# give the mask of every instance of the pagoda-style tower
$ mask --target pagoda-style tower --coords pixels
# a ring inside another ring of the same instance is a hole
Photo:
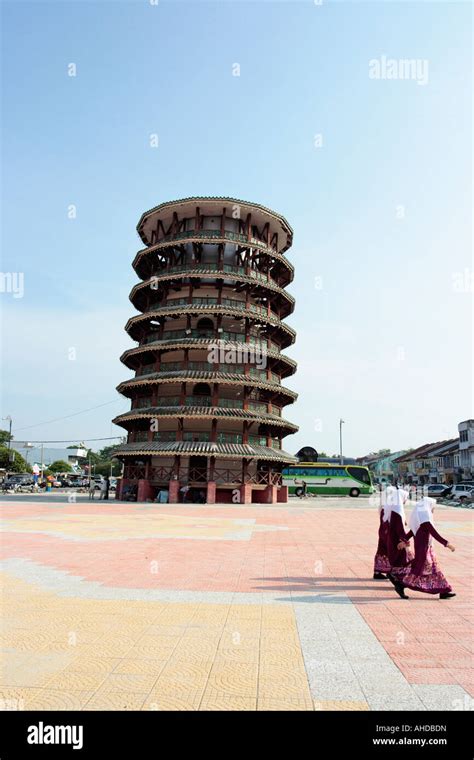
[[[129,319],[125,329],[138,346],[125,351],[120,360],[136,374],[118,386],[119,392],[131,399],[131,410],[113,420],[128,431],[127,442],[118,447],[115,455],[124,462],[124,476],[118,495],[119,499],[125,485],[137,484],[139,500],[155,497],[157,490],[169,490],[169,502],[177,503],[182,485],[189,486],[193,495],[208,502],[269,503],[287,500],[287,489],[282,486],[281,469],[296,459],[282,450],[282,438],[298,429],[283,417],[284,407],[294,401],[297,394],[281,385],[283,379],[295,373],[297,363],[280,352],[295,341],[295,331],[282,321],[294,310],[294,299],[284,290],[293,278],[293,268],[284,255],[292,244],[292,230],[285,218],[262,206],[230,198],[198,197],[163,203],[142,215],[137,228],[145,247],[136,254],[133,266],[141,281],[132,290],[129,298],[139,313]]]

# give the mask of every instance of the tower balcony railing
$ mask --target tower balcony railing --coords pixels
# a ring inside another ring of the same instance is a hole
[[[152,404],[152,398],[150,397],[137,397],[139,398],[135,398],[132,409],[149,408]]]
[[[185,406],[195,406],[212,407],[212,401],[211,397],[207,396],[192,396],[194,395],[185,397]]]
[[[163,243],[171,242],[189,239],[226,239],[231,241],[259,247],[269,252],[273,252],[277,250],[260,239],[253,237],[249,238],[246,234],[238,233],[233,231],[216,229],[203,229],[199,230],[189,230],[172,233],[164,236],[155,242],[157,245]]]
[[[208,431],[183,431],[181,440],[184,442],[211,442],[211,433]],[[270,447],[276,449],[281,449],[281,442],[276,439],[267,440],[266,436],[248,435],[248,444],[264,447]],[[217,432],[215,442],[218,443],[243,444],[243,434],[238,432]],[[152,434],[152,441],[157,442],[179,442],[178,431],[157,431]],[[134,431],[134,443],[149,443],[149,433],[146,429],[145,431]]]
[[[254,445],[266,447],[267,443],[267,441],[266,436],[250,435],[248,437],[248,441],[250,445]]]
[[[169,340],[185,340],[187,339],[220,340],[233,342],[246,343],[246,338],[245,334],[228,331],[217,332],[213,330],[203,330],[191,329],[190,331],[180,330],[164,331],[161,338],[158,333],[154,333],[147,336],[142,340],[141,345],[146,345],[151,343]],[[269,348],[274,350],[280,353],[280,345],[273,341],[262,341],[255,335],[249,335],[249,343],[253,345],[258,346],[265,350]]]
[[[137,377],[143,376],[155,373],[161,373],[181,371],[185,372],[190,371],[220,372],[245,375],[246,364],[219,363],[191,361],[187,364],[184,361],[180,362],[163,362],[158,371],[155,364],[143,366],[141,369],[137,370]],[[272,371],[260,370],[254,367],[250,367],[247,375],[267,381],[270,380],[278,384],[282,383],[279,375]]]
[[[282,417],[282,409],[273,404],[270,412],[269,405],[263,402],[253,401],[247,401],[247,409],[253,412],[265,414],[270,414]],[[237,398],[224,398],[220,397],[218,401],[218,407],[225,408],[244,410],[244,400]],[[180,396],[161,396],[156,399],[156,407],[177,407],[182,405]],[[212,407],[212,401],[209,397],[193,396],[185,397],[185,406],[203,406]],[[133,409],[145,408],[149,408],[153,406],[152,397],[142,398],[135,399]]]
[[[178,274],[187,273],[191,276],[198,274],[206,274],[210,272],[225,273],[236,275],[248,276],[265,284],[270,284],[281,290],[285,289],[269,274],[263,273],[252,267],[249,267],[226,264],[220,265],[214,262],[197,264],[191,262],[188,264],[159,268],[155,270],[153,276],[157,277],[164,276],[171,274]]]
[[[172,442],[176,441],[176,435],[177,437],[176,431],[161,431],[153,433],[153,441],[168,442]]]
[[[279,314],[272,310],[268,311],[267,307],[252,303],[247,306],[246,302],[242,300],[226,298],[222,298],[220,304],[217,297],[194,297],[190,300],[187,298],[176,298],[170,299],[165,302],[158,300],[148,305],[144,311],[146,313],[159,309],[174,308],[181,306],[187,307],[192,306],[224,306],[243,311],[250,310],[252,313],[266,317],[271,317],[275,320],[280,320]]]

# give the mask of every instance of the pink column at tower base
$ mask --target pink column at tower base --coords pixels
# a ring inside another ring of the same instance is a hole
[[[169,492],[168,503],[172,503],[174,504],[179,503],[179,492],[180,484],[178,480],[171,480],[169,483]]]
[[[216,483],[213,481],[208,481],[207,486],[207,499],[206,497],[207,504],[215,504],[216,502]]]
[[[248,504],[252,503],[252,485],[245,482],[240,488],[240,503]]]
[[[137,501],[145,501],[150,499],[153,500],[154,496],[155,490],[150,484],[149,480],[143,479],[138,480]]]

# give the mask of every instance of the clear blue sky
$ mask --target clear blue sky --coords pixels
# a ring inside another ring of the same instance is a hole
[[[131,343],[122,326],[134,311],[127,296],[136,279],[130,263],[141,245],[134,228],[142,211],[166,200],[194,195],[225,195],[259,202],[285,214],[296,232],[290,256],[297,272],[290,289],[296,299],[296,311],[289,321],[299,334],[289,353],[299,361],[299,370],[288,384],[301,395],[286,416],[300,425],[300,433],[285,440],[289,452],[307,443],[331,454],[338,449],[338,419],[345,418],[345,453],[356,456],[385,446],[394,450],[457,435],[457,422],[472,416],[472,289],[454,286],[467,268],[471,271],[471,9],[469,3],[351,2],[165,2],[3,2],[3,272],[24,272],[24,298],[1,293],[4,316],[3,415],[12,414],[16,439],[40,440],[104,437],[121,433],[109,420],[130,405],[114,389],[129,373],[118,357]],[[370,79],[369,60],[382,58],[428,60],[429,81]],[[37,424],[103,404],[98,410],[46,425]],[[68,205],[77,205],[77,219],[67,219]],[[159,148],[148,145],[151,133],[159,134]],[[66,75],[69,63],[77,64],[77,77]],[[232,76],[233,63],[241,64],[240,77]],[[322,147],[314,147],[314,135],[322,134]]]

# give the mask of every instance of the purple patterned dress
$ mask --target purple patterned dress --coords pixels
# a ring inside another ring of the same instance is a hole
[[[403,580],[403,578],[411,569],[411,563],[413,559],[413,554],[407,546],[398,550],[398,544],[402,541],[408,541],[409,534],[406,533],[404,524],[401,516],[397,513],[392,511],[387,536],[387,546],[388,556],[391,568],[389,573],[397,580]]]
[[[448,593],[452,592],[452,588],[439,568],[436,556],[431,544],[431,536],[445,546],[449,542],[441,536],[430,522],[420,524],[415,537],[415,557],[411,564],[410,571],[400,579],[405,587],[422,592],[431,594]],[[407,540],[414,536],[411,530],[407,535]]]
[[[386,573],[390,572],[391,566],[388,557],[387,544],[388,524],[389,523],[383,520],[384,510],[381,508],[380,515],[380,521],[378,535],[378,544],[374,561],[374,573]]]

